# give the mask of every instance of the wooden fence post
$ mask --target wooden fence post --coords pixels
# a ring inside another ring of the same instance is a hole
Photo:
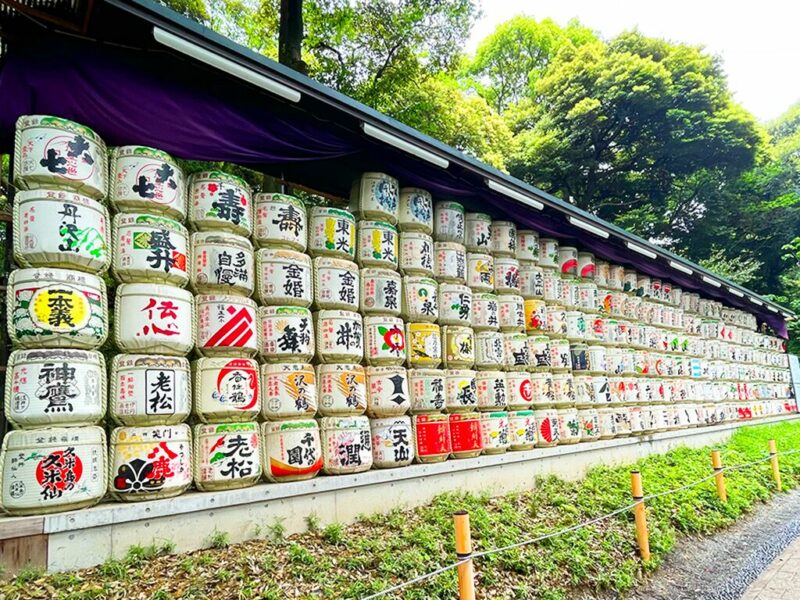
[[[717,491],[720,501],[724,503],[727,502],[727,494],[720,452],[714,449],[711,453],[712,465],[715,475],[716,485]]]
[[[640,552],[641,558],[646,561],[650,559],[649,536],[646,518],[646,511],[643,498],[644,496],[641,475],[637,469],[631,472],[631,479],[632,495],[635,502],[634,512],[636,529],[636,537]]]
[[[769,446],[770,461],[772,466],[773,478],[778,492],[782,490],[782,485],[778,459],[778,453],[776,443],[774,439],[770,439],[768,442]]]
[[[475,600],[474,567],[471,559],[472,553],[471,534],[469,516],[467,512],[462,510],[454,513],[455,538],[456,554],[459,561],[468,559],[457,567],[460,600]]]

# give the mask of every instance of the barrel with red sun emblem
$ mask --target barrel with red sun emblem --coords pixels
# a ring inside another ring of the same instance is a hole
[[[261,394],[258,362],[251,358],[215,357],[198,359],[192,363],[193,379],[193,414],[201,421],[205,423],[238,422],[255,420],[261,409]]]
[[[175,160],[166,152],[153,148],[141,146],[124,146],[115,148],[112,153],[109,193],[111,205],[119,212],[141,212],[164,216],[180,221],[185,220],[187,211],[185,181],[183,172]]]

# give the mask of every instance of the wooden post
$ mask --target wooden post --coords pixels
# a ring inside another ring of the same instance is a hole
[[[714,449],[711,453],[712,465],[715,475],[717,491],[720,501],[724,503],[727,502],[727,496],[726,487],[720,452]]]
[[[778,453],[776,443],[774,439],[770,439],[768,442],[769,446],[770,460],[772,468],[774,481],[778,492],[782,490],[782,485],[778,459]]]
[[[636,529],[636,538],[639,546],[641,558],[646,561],[650,560],[649,535],[647,526],[645,505],[643,499],[644,496],[641,475],[637,469],[631,472],[631,479],[632,495],[635,502],[634,512]]]
[[[454,513],[455,538],[456,554],[459,561],[468,559],[457,567],[458,573],[459,595],[459,600],[475,600],[475,591],[473,563],[471,559],[472,551],[470,525],[468,512],[462,510]]]

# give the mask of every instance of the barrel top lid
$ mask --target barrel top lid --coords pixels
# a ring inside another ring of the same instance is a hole
[[[175,159],[168,153],[162,150],[156,148],[145,146],[127,145],[113,148],[113,159],[124,157],[135,157],[139,156],[147,158],[151,158],[166,162],[176,163]]]
[[[193,184],[198,181],[210,180],[213,181],[219,181],[232,184],[237,185],[245,189],[249,194],[251,189],[248,183],[242,178],[236,175],[219,170],[211,170],[192,173],[190,176],[190,183]]]
[[[51,127],[72,132],[78,134],[91,138],[93,142],[103,144],[102,140],[94,130],[87,126],[64,118],[48,115],[22,115],[17,119],[16,128],[21,130],[34,127]]]

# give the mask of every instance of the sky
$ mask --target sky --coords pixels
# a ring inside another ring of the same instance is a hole
[[[472,53],[483,38],[492,32],[497,25],[516,15],[523,14],[540,19],[549,17],[562,26],[573,17],[608,39],[627,29],[637,28],[645,35],[664,38],[672,41],[705,46],[708,51],[721,57],[735,100],[762,121],[774,119],[800,99],[800,0],[729,0],[725,2],[718,0],[531,0],[482,0],[483,16],[474,27],[466,49]]]

